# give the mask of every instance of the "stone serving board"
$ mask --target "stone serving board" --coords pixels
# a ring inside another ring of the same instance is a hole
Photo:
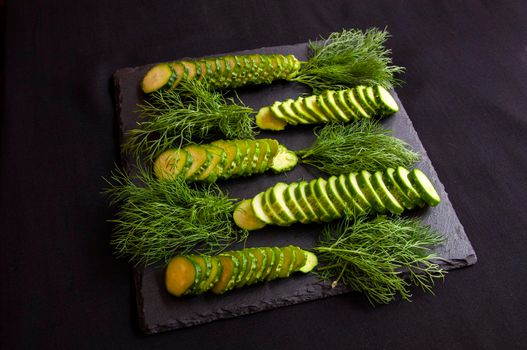
[[[174,298],[164,290],[164,272],[162,266],[135,269],[135,283],[137,290],[137,305],[140,327],[146,333],[155,333],[202,324],[225,318],[230,318],[350,292],[343,286],[331,287],[329,282],[320,281],[314,274],[294,275],[287,279],[272,281],[235,290],[220,296],[209,293],[198,296]],[[431,226],[445,236],[445,243],[434,250],[446,260],[439,262],[446,269],[460,268],[476,263],[477,258],[444,188],[401,102],[393,91],[401,111],[382,121],[384,127],[392,130],[393,135],[404,140],[423,156],[417,167],[428,175],[443,200],[437,207],[413,210],[407,215],[420,217],[423,223]],[[120,69],[114,75],[117,113],[121,129],[121,144],[130,129],[134,128],[138,119],[137,106],[145,97],[140,88],[140,81],[151,65]],[[244,246],[283,246],[292,244],[308,249],[312,248],[321,229],[321,225],[311,224],[307,225],[297,224],[287,228],[269,226],[251,233]],[[292,182],[302,178],[309,179],[322,174],[306,166],[300,165],[287,174],[265,174],[254,177],[225,181],[220,184],[234,198],[250,198],[279,181]],[[290,82],[276,82],[271,85],[239,89],[238,94],[245,104],[255,109],[271,104],[275,101],[297,96],[308,91],[305,87]],[[269,137],[277,139],[289,149],[296,150],[308,147],[314,140],[311,126],[288,127],[283,132],[261,132],[258,137]],[[290,46],[271,47],[240,52],[236,54],[261,53],[271,53],[294,54],[299,60],[306,60],[308,53],[307,45],[303,43]],[[232,249],[242,248],[241,243]],[[176,52],[174,59],[181,58]]]

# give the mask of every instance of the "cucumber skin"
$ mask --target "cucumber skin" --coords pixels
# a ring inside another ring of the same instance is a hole
[[[240,250],[224,252],[218,256],[200,255],[209,262],[220,256],[228,257],[232,262],[234,266],[233,273],[225,288],[217,294],[222,294],[232,289],[250,285],[260,282],[289,277],[292,273],[302,271],[300,272],[307,273],[313,270],[317,265],[316,255],[297,246],[290,245],[282,247],[261,247],[247,248]],[[181,295],[196,295],[204,293],[213,289],[218,282],[221,269],[221,265],[214,278],[214,283],[209,286],[206,282],[211,280],[211,271],[202,271],[198,264],[189,259],[191,255],[183,256],[190,261],[197,269],[194,283]],[[263,257],[262,264],[257,272],[256,258],[253,252],[257,249]],[[305,258],[303,263],[300,266],[296,261],[297,258],[296,253],[303,253],[305,257],[311,257],[311,259]],[[288,249],[291,257],[286,267],[284,264],[284,253]],[[251,261],[242,267],[238,257],[244,258]],[[269,255],[267,250],[273,250],[283,258],[279,260],[274,254]],[[212,270],[212,263],[206,263],[206,268]],[[269,256],[275,257],[272,259],[268,259]],[[175,256],[174,258],[181,258],[181,256]],[[280,275],[280,270],[285,272]],[[253,256],[249,260],[248,256]]]

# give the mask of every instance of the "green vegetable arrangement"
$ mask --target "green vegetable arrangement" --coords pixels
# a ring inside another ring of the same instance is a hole
[[[303,63],[292,55],[232,55],[157,64],[145,75],[141,86],[147,97],[139,107],[140,117],[137,127],[126,135],[122,150],[140,163],[134,176],[118,170],[113,175],[107,192],[113,204],[119,206],[112,243],[119,255],[138,265],[165,264],[165,288],[176,297],[212,292],[219,295],[233,289],[289,276],[295,272],[315,272],[321,279],[344,284],[367,295],[371,302],[387,303],[399,295],[407,301],[410,297],[409,286],[413,284],[430,291],[435,279],[444,277],[444,273],[431,249],[443,242],[440,235],[417,221],[399,216],[406,211],[419,207],[439,205],[441,199],[426,174],[414,167],[420,156],[404,142],[392,136],[375,119],[395,114],[399,108],[389,89],[399,82],[395,76],[404,69],[391,64],[390,51],[383,47],[389,33],[375,29],[365,31],[347,30],[329,35],[327,39],[309,43],[310,59]],[[323,233],[311,252],[299,247],[255,247],[227,252],[228,247],[247,238],[249,231],[261,229],[267,225],[288,226],[301,223],[320,223]],[[287,172],[300,163],[314,167],[329,175],[307,181],[279,182],[250,199],[238,200],[229,197],[215,182],[219,180],[262,174],[267,171]],[[228,97],[216,89],[230,89],[253,84],[269,84],[276,80],[284,80],[306,84],[314,94],[281,101],[254,111],[235,97]],[[271,138],[255,138],[258,129],[278,131],[299,124],[325,124],[314,128],[315,141],[309,148],[293,151]]]
[[[231,55],[192,60],[184,60],[157,64],[148,71],[142,82],[142,88],[145,93],[176,88],[181,82],[196,80],[206,80],[213,88],[236,88],[247,85],[268,84],[276,80],[285,80],[294,81],[308,85],[314,92],[351,87],[358,85],[380,85],[386,88],[393,86],[397,81],[395,75],[403,72],[403,68],[391,64],[390,51],[383,46],[389,36],[388,32],[374,28],[364,32],[352,29],[330,34],[326,39],[309,43],[310,57],[307,62],[302,62],[292,55],[283,55],[275,54]]]
[[[179,148],[166,150],[157,157],[153,166],[155,175],[159,179],[169,180],[179,176],[188,181],[203,181],[212,182],[221,179],[258,174],[271,170],[277,173],[286,172],[296,166],[299,160],[329,174],[338,174],[362,170],[374,171],[380,168],[396,167],[400,165],[408,167],[413,166],[419,159],[419,155],[411,150],[408,144],[401,140],[392,136],[375,121],[362,120],[351,124],[330,123],[315,131],[316,139],[312,146],[302,150],[292,151],[272,139],[236,140],[218,140],[208,144],[192,144]]]

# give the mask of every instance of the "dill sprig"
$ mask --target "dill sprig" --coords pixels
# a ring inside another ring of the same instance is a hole
[[[333,286],[342,283],[356,291],[363,292],[372,303],[387,303],[391,301],[398,295],[404,300],[410,300],[411,294],[409,287],[415,285],[430,293],[435,279],[442,278],[446,272],[436,263],[441,259],[429,249],[442,243],[444,238],[429,227],[425,226],[416,219],[411,219],[398,217],[394,218],[380,216],[370,221],[361,216],[354,220],[346,219],[339,223],[325,226],[320,239],[315,248],[318,258],[325,265],[318,269],[318,273],[323,280],[333,280]]]
[[[188,142],[215,138],[240,139],[252,139],[256,134],[252,109],[244,105],[239,99],[225,97],[222,93],[211,90],[206,83],[195,80],[182,82],[177,89],[154,92],[148,96],[148,100],[139,105],[140,119],[136,127],[128,132],[123,148],[125,153],[151,160],[164,150],[176,147]]]
[[[387,89],[401,82],[394,76],[405,71],[403,67],[392,65],[391,51],[383,45],[390,36],[386,30],[380,30],[375,27],[364,32],[357,29],[345,30],[333,33],[319,41],[310,41],[308,46],[312,54],[309,60],[302,65],[299,75],[292,80],[308,85],[317,93],[330,89],[335,90],[347,88],[358,85],[381,85]]]
[[[301,157],[304,163],[312,165],[322,171],[332,175],[355,172],[362,170],[374,171],[399,166],[412,167],[419,159],[419,154],[411,150],[410,146],[402,140],[388,134],[392,131],[384,129],[377,121],[363,120],[358,122],[342,124],[338,123],[328,124],[321,128],[315,129],[316,140],[309,148],[295,152]]]
[[[175,254],[187,254],[193,252],[208,254],[217,253],[230,244],[247,238],[247,232],[239,229],[233,224],[232,215],[236,201],[228,198],[216,184],[209,184],[198,187],[192,187],[180,178],[170,181],[156,180],[145,169],[140,169],[137,175],[132,177],[120,170],[113,171],[110,183],[111,187],[106,192],[113,205],[120,206],[116,219],[110,221],[115,224],[112,242],[117,255],[127,257],[131,263],[148,265],[161,261],[166,261]]]

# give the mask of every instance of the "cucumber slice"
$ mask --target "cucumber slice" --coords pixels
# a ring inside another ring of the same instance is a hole
[[[294,125],[299,124],[308,124],[308,120],[302,115],[295,112],[295,111],[292,107],[294,102],[296,102],[292,99],[288,99],[278,104],[278,107],[283,115],[287,118],[287,122],[290,124]]]
[[[239,264],[239,270],[233,285],[233,288],[237,286],[240,282],[246,271],[248,267],[249,262],[246,256],[240,251],[230,251],[225,253],[223,253],[232,256],[233,258],[238,260]]]
[[[328,222],[333,220],[333,218],[329,211],[325,208],[319,197],[317,196],[316,192],[317,182],[317,178],[310,181],[308,186],[306,186],[306,194],[308,202],[313,209],[315,213],[317,218],[324,222]]]
[[[358,179],[358,175],[355,173],[351,173],[346,176],[346,182],[347,188],[353,198],[359,207],[362,208],[365,213],[369,213],[373,210],[373,206],[365,195],[364,191],[359,184]]]
[[[199,261],[194,257],[196,256],[187,256],[187,258],[194,266],[195,272],[194,281],[191,287],[185,291],[184,295],[192,294],[196,294],[196,293],[199,289],[200,282],[202,278],[203,268]]]
[[[390,115],[398,112],[399,108],[396,101],[393,97],[386,89],[381,86],[374,86],[374,94],[377,100],[379,101],[379,105],[383,111],[383,115]]]
[[[373,209],[378,213],[386,213],[386,208],[384,204],[381,200],[379,196],[376,192],[371,182],[372,174],[365,170],[362,170],[357,177],[357,181],[362,192],[367,199]]]
[[[263,209],[265,213],[267,213],[268,216],[271,220],[273,224],[281,226],[289,226],[291,223],[287,221],[281,217],[280,212],[278,212],[274,209],[273,202],[271,199],[271,194],[273,190],[273,187],[269,187],[264,193],[262,202],[263,204]]]
[[[291,246],[286,246],[281,248],[282,253],[284,257],[284,259],[281,267],[277,274],[278,279],[279,278],[287,278],[290,274],[292,270],[294,263],[294,261],[295,257],[294,252]]]
[[[365,214],[367,213],[367,208],[369,208],[369,205],[359,204],[356,199],[357,195],[351,188],[351,183],[350,183],[347,175],[341,174],[335,182],[336,191],[340,196],[346,203],[346,208],[345,212],[350,214],[354,216]]]
[[[276,253],[274,249],[273,248],[265,247],[266,248],[261,248],[265,253],[267,257],[266,264],[264,268],[261,276],[259,280],[257,281],[262,281],[267,280],[270,274],[273,270],[274,265],[276,261]]]
[[[320,220],[315,212],[313,207],[308,200],[306,190],[309,185],[309,183],[305,181],[301,181],[303,182],[299,182],[297,188],[295,189],[294,196],[299,205],[301,209],[306,215],[309,220],[305,222],[319,222]]]
[[[172,258],[168,264],[165,273],[165,289],[171,294],[179,297],[187,293],[191,288],[195,281],[196,271],[194,264],[185,256],[177,256]]]
[[[293,266],[293,272],[295,272],[297,271],[305,264],[306,260],[306,255],[303,250],[296,246],[291,246],[295,255],[295,262]]]
[[[376,98],[375,95],[374,88],[370,86],[369,86],[365,88],[365,95],[369,103],[375,110],[375,115],[379,115],[379,108],[380,110],[379,102]]]
[[[245,199],[238,204],[235,209],[233,213],[233,219],[237,226],[243,229],[250,230],[254,230],[262,228],[266,226],[266,222],[260,220],[254,211],[252,207],[252,203],[254,200],[249,199]]]
[[[244,286],[248,283],[252,276],[252,275],[256,273],[256,266],[257,260],[253,253],[246,249],[240,250],[240,254],[243,254],[247,260],[247,267],[240,280],[238,284],[237,282],[236,288],[240,288]]]
[[[289,184],[287,189],[283,194],[285,202],[296,220],[302,223],[306,223],[310,221],[307,215],[304,211],[297,199],[297,195],[295,193],[299,185],[300,184],[296,182],[292,182],[294,183]]]
[[[254,167],[255,171],[255,173],[264,173],[268,168],[268,162],[271,149],[268,143],[264,140],[258,140],[259,144],[259,154],[258,158]]]
[[[255,118],[256,124],[260,129],[267,130],[271,130],[278,131],[283,130],[288,123],[282,119],[277,118],[272,111],[270,107],[266,106],[261,108],[258,112]]]
[[[246,285],[251,285],[257,282],[261,279],[264,272],[267,267],[267,254],[264,249],[254,248],[248,248],[247,250],[251,252],[256,259],[256,263],[254,271],[251,275],[249,280]]]
[[[270,281],[277,278],[278,274],[282,267],[284,260],[284,255],[281,249],[277,247],[273,247],[274,254],[275,256],[275,260],[270,272],[267,277],[267,281]]]
[[[297,165],[298,161],[298,156],[294,152],[289,150],[283,146],[279,145],[277,154],[273,157],[272,161],[271,168],[274,172],[279,173],[288,171],[292,169]]]
[[[219,281],[222,271],[222,267],[220,262],[217,256],[210,256],[211,266],[211,270],[208,278],[205,284],[205,286],[204,290],[200,290],[201,293],[205,292],[209,290]]]
[[[280,217],[280,220],[289,224],[295,223],[297,221],[295,217],[288,207],[287,203],[284,198],[284,193],[288,188],[288,184],[281,182],[277,182],[272,188],[269,194],[268,203],[272,208],[273,212]]]
[[[239,268],[239,261],[234,257],[225,253],[218,256],[222,269],[220,277],[217,283],[212,287],[211,291],[216,294],[222,294],[227,291],[233,288],[235,282],[238,274]]]
[[[394,178],[396,182],[402,190],[405,195],[411,200],[411,202],[420,207],[424,207],[425,203],[421,198],[418,192],[409,179],[408,176],[410,172],[406,168],[399,166],[396,170],[394,174]]]
[[[339,190],[337,188],[337,176],[332,176],[327,180],[326,187],[326,192],[329,199],[339,213],[344,213],[350,209],[348,209],[349,205],[348,204],[341,195]]]
[[[441,199],[430,180],[428,178],[420,169],[415,168],[409,173],[408,177],[410,181],[420,195],[421,199],[425,201],[428,205],[433,206],[438,205],[441,201]]]
[[[364,109],[356,95],[356,89],[348,89],[347,92],[347,96],[349,103],[353,107],[356,112],[358,120],[363,118],[366,119],[371,118],[371,117]]]
[[[411,201],[398,184],[394,178],[395,169],[391,168],[387,168],[384,173],[385,184],[397,200],[407,209],[413,209],[416,205]]]
[[[311,119],[313,123],[328,122],[331,120],[325,114],[324,110],[320,107],[318,101],[317,96],[313,95],[305,98],[300,98],[298,103],[301,107],[303,103],[303,105],[305,110]]]
[[[221,178],[225,179],[231,177],[238,164],[240,164],[242,156],[238,147],[236,141],[217,140],[210,144],[222,149],[226,154],[225,164],[221,172]]]
[[[366,87],[364,86],[357,86],[353,89],[354,91],[354,95],[359,103],[363,108],[365,112],[371,116],[377,115],[377,111],[374,105],[370,104],[370,103],[366,95]]]
[[[323,94],[321,94],[316,97],[316,101],[319,108],[322,112],[322,115],[326,117],[326,119],[336,121],[341,121],[338,117],[327,104]],[[323,122],[326,122],[326,120],[322,119]]]
[[[205,181],[214,182],[217,178],[221,176],[221,172],[222,172],[225,166],[226,158],[226,153],[220,148],[213,145],[202,145],[205,149],[211,159],[210,158],[209,165],[200,173],[194,175],[195,179],[199,181]]]
[[[404,208],[397,200],[387,187],[383,179],[383,173],[377,170],[372,177],[372,184],[376,192],[387,209],[392,213],[397,215],[401,214],[404,210]]]
[[[156,65],[149,70],[143,79],[141,85],[143,92],[147,94],[161,89],[166,87],[170,88],[174,83],[177,79],[178,75],[173,69],[170,64],[165,63],[161,63]]]
[[[200,294],[207,290],[207,283],[210,276],[211,270],[211,260],[210,256],[204,255],[192,255],[188,257],[188,258],[200,267],[201,273],[197,283],[194,286],[190,292],[190,294]]]
[[[196,72],[196,67],[192,62],[186,61],[178,61],[184,66],[185,70],[185,77],[183,77],[187,80],[191,80],[195,78],[196,76],[197,70]]]
[[[267,224],[273,224],[273,220],[264,208],[264,204],[265,192],[261,192],[255,196],[252,200],[251,203],[251,207],[254,213],[254,214],[258,219]]]
[[[192,163],[192,159],[187,152],[183,149],[170,149],[160,154],[156,159],[153,167],[155,176],[159,179],[168,180],[173,180],[181,174],[185,174],[189,168]]]
[[[331,217],[333,219],[342,218],[342,213],[336,208],[334,204],[330,199],[327,192],[327,181],[322,178],[318,178],[315,185],[314,189],[314,193],[319,202],[324,207]]]
[[[318,260],[317,256],[313,253],[308,251],[304,251],[306,258],[304,265],[298,270],[304,273],[307,273],[313,270],[318,264]]]
[[[351,102],[347,100],[348,96],[346,92],[350,90],[341,90],[333,92],[335,102],[340,109],[345,115],[348,120],[349,121],[358,119],[356,111],[354,106]]]
[[[248,176],[252,175],[255,161],[254,160],[254,156],[258,147],[258,143],[256,141],[252,140],[245,140],[246,148],[246,153],[241,165],[241,171],[240,175],[244,176]]]
[[[298,123],[297,119],[296,118],[291,116],[284,113],[281,108],[282,102],[278,101],[276,102],[270,106],[270,110],[273,116],[277,119],[281,120],[286,123],[292,125],[297,125]]]
[[[351,120],[350,119],[344,111],[340,108],[335,100],[335,91],[329,90],[328,90],[323,93],[323,98],[326,103],[326,104],[331,111],[333,116],[335,116],[335,120],[338,121],[344,122],[348,122]]]
[[[185,178],[190,179],[194,176],[195,173],[201,171],[202,167],[207,166],[210,159],[208,154],[204,148],[198,145],[189,145],[184,148],[187,153],[188,153],[192,160],[192,164],[191,165],[185,174]]]

